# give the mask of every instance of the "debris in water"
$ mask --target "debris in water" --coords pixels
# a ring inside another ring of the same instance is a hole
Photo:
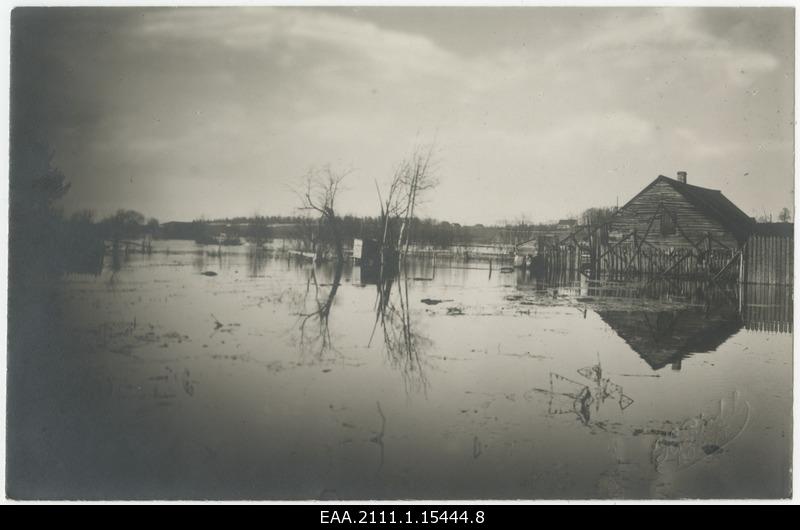
[[[477,436],[475,436],[473,440],[473,458],[476,459],[481,455],[482,451],[482,446]]]
[[[458,307],[451,307],[447,308],[447,315],[455,316],[464,315],[464,314],[462,309]]]
[[[213,271],[205,271],[201,273],[202,275],[211,277],[216,276],[217,276],[217,273]]]
[[[426,298],[421,300],[422,303],[429,305],[436,305],[440,303],[447,302],[451,302],[455,300],[450,299],[444,299],[446,300],[438,299],[434,299]]]

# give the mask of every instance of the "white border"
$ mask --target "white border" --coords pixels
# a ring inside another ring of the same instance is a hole
[[[761,2],[697,1],[621,2],[576,1],[572,2],[492,1],[446,1],[430,2],[408,1],[357,1],[349,0],[331,1],[327,0],[283,2],[260,2],[249,0],[227,1],[174,1],[159,2],[136,0],[123,2],[97,1],[31,0],[23,2],[5,0],[5,9],[0,25],[0,51],[7,62],[0,72],[0,123],[6,124],[0,131],[0,143],[5,151],[6,163],[0,166],[3,185],[0,189],[0,236],[4,241],[0,245],[0,285],[3,297],[0,307],[0,334],[3,338],[0,351],[3,375],[0,386],[0,473],[2,480],[0,504],[120,504],[185,504],[210,503],[217,504],[316,505],[338,504],[343,506],[361,504],[406,505],[410,504],[431,505],[476,504],[488,506],[510,504],[533,505],[549,504],[562,505],[597,505],[601,504],[634,505],[646,504],[661,505],[706,504],[733,505],[742,504],[742,500],[674,500],[612,501],[596,500],[574,501],[466,501],[453,500],[441,501],[339,501],[335,502],[319,501],[9,501],[5,493],[5,463],[7,334],[8,210],[9,84],[10,52],[10,15],[13,8],[19,6],[59,6],[64,7],[99,6],[183,6],[441,6],[526,6],[649,7],[795,7],[795,145],[796,137],[798,98],[796,87],[798,75],[797,11],[800,0],[786,1],[773,1],[766,5]],[[799,424],[797,381],[800,380],[800,365],[793,354],[793,440],[794,444],[793,463],[798,462],[798,438],[795,426]],[[758,505],[781,504],[799,504],[797,474],[792,472],[792,496],[791,500],[748,500],[743,502]],[[795,245],[795,278],[800,268],[800,249]],[[800,155],[795,147],[795,184]],[[798,351],[798,335],[793,334],[793,353]],[[795,191],[795,216],[799,210],[797,195]],[[794,314],[796,320],[798,304],[795,299]]]

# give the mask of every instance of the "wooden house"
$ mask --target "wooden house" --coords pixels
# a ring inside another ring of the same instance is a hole
[[[686,172],[678,172],[676,179],[660,175],[626,203],[611,214],[584,218],[584,222],[566,234],[557,228],[548,232],[539,231],[531,234],[531,239],[515,246],[517,256],[536,257],[537,269],[548,275],[581,273],[596,278],[625,279],[631,276],[684,277],[774,285],[789,285],[793,283],[793,225],[789,223],[758,223],[741,210],[720,191],[688,184]]]
[[[614,214],[608,228],[608,238],[611,243],[637,235],[637,241],[647,242],[649,246],[663,249],[696,248],[706,245],[735,249],[743,245],[755,225],[755,220],[747,215],[719,191],[688,184],[686,172],[679,172],[677,180],[661,175],[653,181],[631,199]]]
[[[718,277],[724,274],[733,279],[739,276],[740,252],[757,223],[719,191],[689,184],[686,172],[679,172],[676,179],[660,175],[620,208],[602,226],[588,227],[586,245],[590,251],[595,274],[623,274],[634,273],[664,275]]]

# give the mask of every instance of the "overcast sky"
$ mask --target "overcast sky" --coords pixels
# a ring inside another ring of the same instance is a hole
[[[371,216],[379,213],[374,181],[386,182],[398,162],[418,145],[435,142],[439,184],[420,214],[461,223],[491,223],[523,216],[535,222],[563,218],[589,207],[624,203],[658,175],[687,171],[690,183],[721,190],[748,214],[773,213],[793,204],[793,160],[794,13],[787,8],[645,9],[571,8],[239,8],[119,9],[16,9],[13,20],[12,115],[55,149],[55,159],[73,185],[63,204],[68,211],[88,207],[101,215],[125,206],[166,221],[221,216],[292,213],[297,201],[289,187],[313,165],[353,170],[340,200],[340,211]]]

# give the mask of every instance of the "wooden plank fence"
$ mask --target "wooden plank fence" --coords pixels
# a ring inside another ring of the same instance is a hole
[[[748,239],[744,249],[744,270],[740,280],[744,283],[775,285],[793,285],[793,237],[754,235]]]
[[[591,250],[573,245],[545,245],[539,252],[545,264],[545,270],[551,273],[555,271],[578,271],[591,272],[594,277],[624,278],[630,276],[701,277],[723,278],[733,280],[739,277],[739,268],[738,251],[734,249],[716,248],[701,250],[694,248],[679,248],[663,249],[646,245],[635,245],[628,242],[614,246],[598,246],[593,256]]]
[[[604,277],[620,279],[636,276],[706,278],[722,281],[775,285],[793,285],[793,236],[779,236],[752,235],[741,249],[729,248],[718,243],[710,236],[690,246],[666,248],[656,246],[643,239],[637,239],[635,232],[628,238],[602,245],[598,237],[589,242],[579,242],[573,237],[555,243],[539,242],[538,257],[548,275],[558,271],[587,273],[596,278]]]

